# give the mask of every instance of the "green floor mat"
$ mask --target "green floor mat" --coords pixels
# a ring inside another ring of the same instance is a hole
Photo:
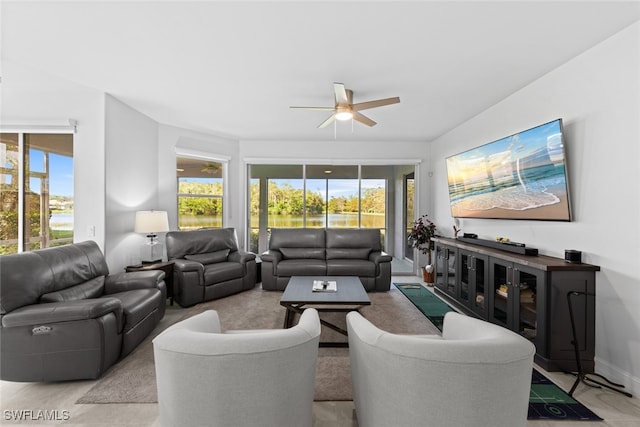
[[[441,332],[444,316],[448,311],[455,311],[447,304],[419,283],[393,283]]]

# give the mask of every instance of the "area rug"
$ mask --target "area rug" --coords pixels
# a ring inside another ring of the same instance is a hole
[[[570,396],[535,368],[532,373],[532,379],[528,415],[528,419],[533,420],[539,419],[562,420],[602,421],[602,419],[590,410]],[[393,283],[429,320],[441,330],[444,316],[449,311],[455,310],[419,283]]]
[[[263,291],[257,286],[255,289],[185,309],[178,306],[168,307],[166,316],[151,335],[124,359],[109,369],[76,403],[157,403],[157,396],[152,341],[155,336],[172,324],[209,309],[217,310],[224,330],[283,328],[285,309],[278,304],[283,292]],[[372,305],[361,308],[360,312],[375,325],[393,333],[420,334],[438,334],[439,332],[414,305],[397,290],[393,289],[389,292],[369,293]],[[353,400],[348,348],[320,348],[317,362],[315,393],[314,400],[319,401]],[[347,328],[344,313],[322,313],[322,317],[334,324]],[[322,327],[321,341],[344,341],[345,337],[330,329]]]
[[[604,420],[570,396],[538,371],[534,369],[532,375],[532,382],[528,415],[528,419],[572,420],[593,421],[600,421]]]

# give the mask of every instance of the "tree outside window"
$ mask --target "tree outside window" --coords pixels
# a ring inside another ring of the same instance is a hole
[[[178,199],[178,229],[183,230],[190,230],[202,228],[223,228],[223,164],[218,162],[200,159],[195,159],[184,157],[177,157]]]

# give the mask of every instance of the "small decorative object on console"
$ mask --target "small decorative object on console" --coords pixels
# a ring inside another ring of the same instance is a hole
[[[568,249],[566,250],[565,251],[565,261],[572,263],[578,263],[578,264],[582,262],[581,259],[582,254],[581,251],[569,249]]]

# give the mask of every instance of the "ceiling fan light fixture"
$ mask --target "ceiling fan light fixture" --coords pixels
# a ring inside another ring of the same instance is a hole
[[[335,118],[340,121],[345,121],[350,120],[353,118],[353,114],[351,110],[349,108],[343,107],[338,107],[336,111]]]

